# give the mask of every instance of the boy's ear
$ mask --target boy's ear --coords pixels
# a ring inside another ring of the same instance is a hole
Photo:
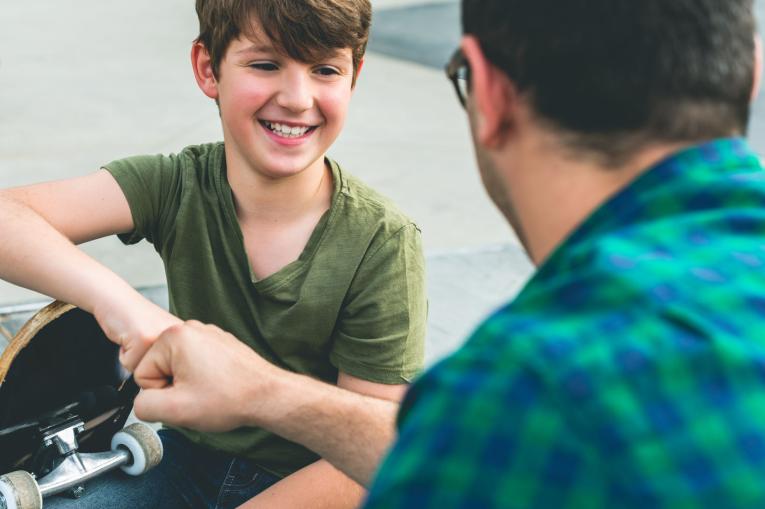
[[[358,66],[355,71],[355,75],[353,81],[352,89],[355,89],[355,87],[357,83],[361,72],[364,65],[364,58],[363,58],[359,61]]]
[[[205,46],[199,42],[195,42],[192,47],[191,54],[192,66],[197,84],[204,94],[213,99],[218,99],[217,80],[213,71],[213,67],[209,53]]]
[[[468,99],[468,109],[472,111],[474,122],[476,140],[487,148],[499,148],[504,142],[507,136],[516,128],[519,100],[516,86],[506,74],[492,64],[485,56],[478,40],[472,35],[463,36],[462,49],[470,67],[470,81]]]

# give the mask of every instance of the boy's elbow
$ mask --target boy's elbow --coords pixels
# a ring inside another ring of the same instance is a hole
[[[6,188],[4,189],[0,189],[0,204],[8,206],[24,206],[30,209],[29,205],[25,199],[25,195],[22,191],[22,188]]]
[[[0,209],[4,210],[3,216],[4,216],[13,210],[18,210],[20,207],[29,208],[20,198],[14,189],[0,189]]]

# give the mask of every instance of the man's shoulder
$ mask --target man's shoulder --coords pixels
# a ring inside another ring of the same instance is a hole
[[[504,365],[525,366],[547,381],[549,388],[566,396],[567,401],[598,401],[598,394],[611,390],[628,380],[639,380],[647,386],[663,382],[654,375],[666,369],[690,376],[703,366],[724,370],[737,362],[729,353],[756,349],[756,338],[765,333],[765,321],[761,314],[765,279],[746,265],[760,262],[743,247],[741,252],[711,243],[703,243],[674,257],[664,251],[646,250],[629,256],[614,249],[589,249],[574,263],[557,268],[557,273],[537,273],[513,301],[497,311],[478,328],[466,345],[462,361],[468,365],[477,361],[491,363],[500,371]]]
[[[579,276],[552,278],[532,278],[517,297],[500,308],[482,322],[454,358],[455,363],[467,370],[491,372],[500,377],[510,367],[532,375],[550,391],[558,394],[580,389],[585,385],[596,388],[619,374],[621,356],[651,346],[643,340],[650,332],[672,335],[673,325],[665,320],[650,294],[635,280],[607,270],[586,270],[581,267],[582,272]]]

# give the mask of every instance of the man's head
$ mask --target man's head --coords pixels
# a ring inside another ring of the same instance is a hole
[[[242,36],[249,37],[261,27],[270,41],[287,56],[302,62],[318,61],[338,49],[349,48],[353,57],[354,83],[366,49],[371,21],[371,4],[369,0],[195,0],[200,27],[196,42],[202,43],[209,53],[215,75],[219,78],[220,66],[232,41]]]
[[[511,223],[534,260],[540,262],[594,209],[654,163],[683,147],[706,140],[745,134],[755,81],[755,31],[752,0],[463,0],[463,59],[458,51],[448,69],[467,105],[482,179],[490,196]]]
[[[647,144],[685,142],[744,134],[747,126],[754,71],[754,22],[751,0],[520,0],[463,0],[463,31],[476,37],[486,58],[509,77],[519,95],[527,99],[538,121],[556,133],[570,149],[597,157],[608,165],[616,165]]]

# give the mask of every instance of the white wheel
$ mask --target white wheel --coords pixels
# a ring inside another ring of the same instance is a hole
[[[157,465],[161,461],[163,453],[163,447],[160,439],[157,433],[150,427],[143,423],[133,423],[114,435],[111,442],[111,449],[116,450],[120,448],[127,449],[132,457],[132,461],[120,468],[126,473],[133,476],[141,475]]]
[[[42,496],[38,485],[33,476],[27,472],[23,471],[15,471],[0,477],[0,508],[9,509],[42,509]]]

